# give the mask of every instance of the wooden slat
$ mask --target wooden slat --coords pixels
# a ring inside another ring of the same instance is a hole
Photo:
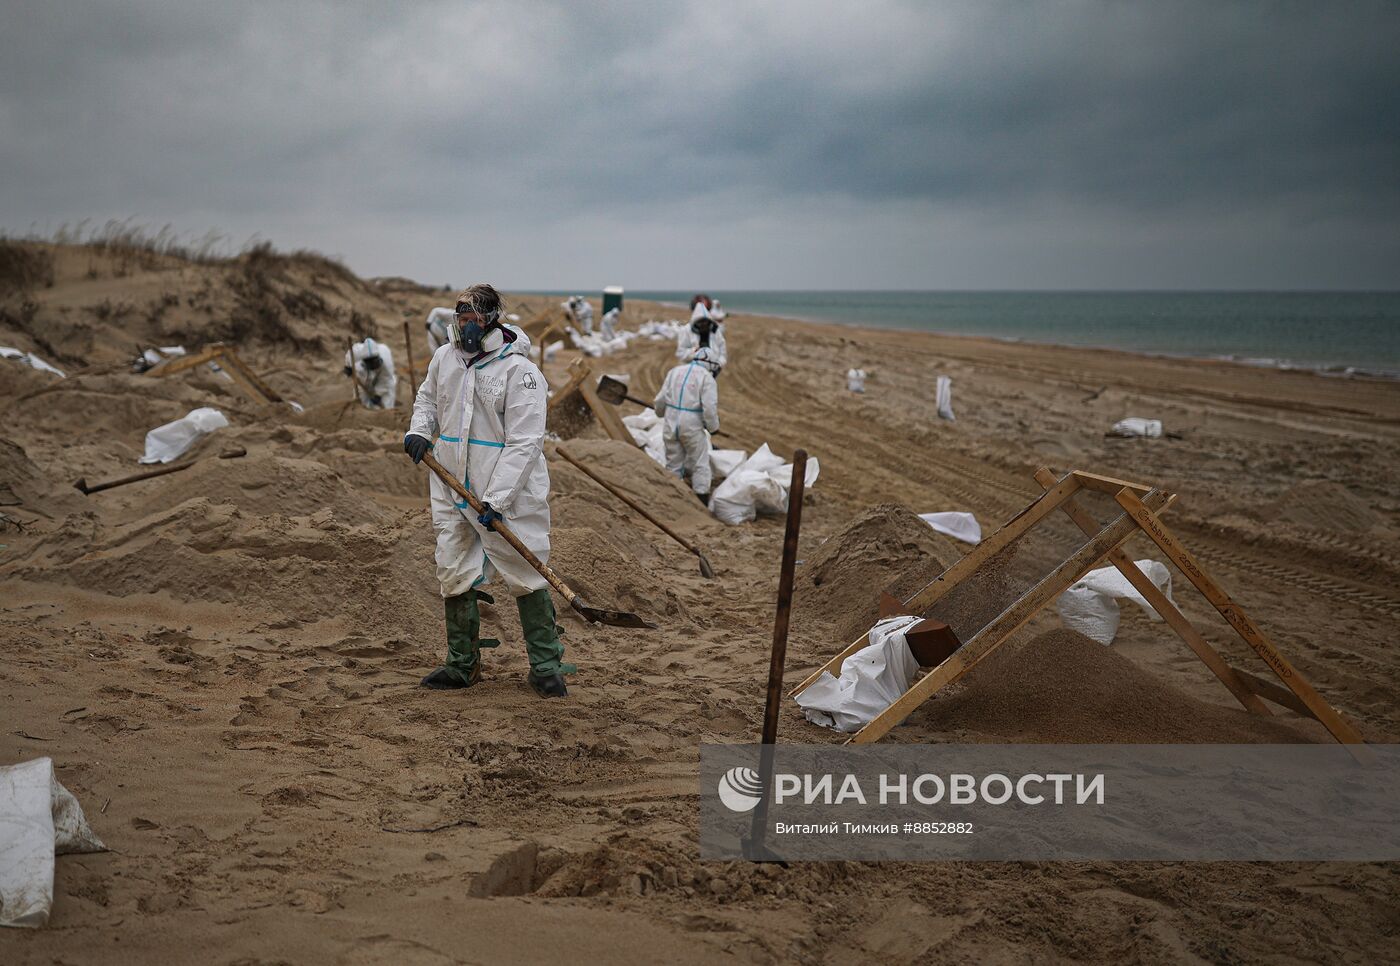
[[[548,404],[547,408],[551,409],[565,400],[590,376],[590,369],[580,361],[576,361],[570,368],[570,378],[563,387],[555,391]]]
[[[592,379],[588,378],[579,384],[578,388],[604,430],[612,439],[625,442],[632,446],[636,446],[636,441],[619,416],[616,407],[606,403],[597,395],[596,388]]]
[[[1116,549],[1108,554],[1107,558],[1247,710],[1265,716],[1271,715],[1266,705],[1199,633],[1180,610],[1153,583],[1124,551]],[[1075,524],[1087,535],[1095,533],[1100,525],[1071,498],[1062,508]],[[1034,477],[1044,488],[1053,485],[1054,477],[1047,468],[1040,468]]]
[[[282,397],[272,389],[255,373],[246,364],[232,347],[225,347],[220,355],[220,361],[226,363],[231,375],[241,375],[262,398],[258,401],[274,403],[282,401]]]
[[[1115,478],[1078,470],[1073,470],[1072,475],[1079,479],[1084,488],[1115,495],[1121,489],[1125,487],[1145,493],[1152,488],[1145,484],[1121,480]]]
[[[1016,630],[1091,569],[1106,555],[1137,532],[1137,523],[1129,514],[1123,513],[1099,532],[1053,571],[1031,588],[957,651],[913,685],[908,691],[868,723],[850,739],[848,743],[871,743],[880,739],[935,693],[958,679],[1000,645]],[[1155,509],[1166,503],[1167,495],[1158,489],[1147,494],[1147,505]]]
[[[1274,682],[1245,671],[1236,669],[1235,673],[1253,692],[1305,717],[1316,719],[1311,710],[1292,692]]]
[[[1298,697],[1339,742],[1350,745],[1364,743],[1362,736],[1351,724],[1345,721],[1273,645],[1254,622],[1201,566],[1196,559],[1148,507],[1131,490],[1123,489],[1116,497],[1117,501],[1136,521],[1143,530],[1174,563],[1291,691]]]
[[[153,376],[166,376],[193,368],[210,361],[214,361],[222,352],[224,348],[223,343],[211,343],[192,353],[168,359],[147,370],[145,374]]]
[[[986,561],[1035,526],[1077,491],[1080,484],[1071,474],[1065,477],[1031,503],[984,541],[910,598],[904,605],[908,613],[920,615],[974,572]],[[868,643],[866,635],[862,635],[808,676],[789,693],[792,698],[808,689],[825,671],[835,672],[843,661]]]

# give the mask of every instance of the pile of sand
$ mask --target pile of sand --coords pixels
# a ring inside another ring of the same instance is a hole
[[[1262,718],[1237,708],[1203,702],[1154,677],[1117,652],[1073,631],[1055,630],[1025,641],[1011,640],[967,673],[960,691],[927,703],[919,713],[925,724],[951,740],[1004,741],[1031,743],[1293,743],[1312,740],[1301,719]]]
[[[555,523],[551,535],[551,566],[589,606],[630,611],[657,622],[688,619],[688,615],[678,596],[656,575],[655,568],[642,565],[626,546],[637,539],[635,532],[601,532],[592,528],[561,526]]]
[[[795,613],[827,623],[842,641],[848,641],[865,631],[878,619],[880,593],[884,590],[905,601],[949,567],[961,555],[954,545],[904,506],[883,503],[865,511],[807,555],[797,575]]]
[[[1283,521],[1311,528],[1336,531],[1363,532],[1371,530],[1379,521],[1377,514],[1362,500],[1353,494],[1342,484],[1329,481],[1308,481],[1292,487],[1275,500],[1270,507],[1271,515]]]
[[[237,507],[251,517],[260,515],[307,516],[329,509],[336,520],[347,523],[378,523],[390,518],[390,513],[328,466],[317,461],[251,453],[245,457],[232,459],[205,458],[186,470],[145,483],[136,511],[143,516],[196,499]]]
[[[11,513],[23,517],[33,514],[56,520],[69,513],[85,510],[83,497],[71,487],[54,481],[32,462],[24,448],[12,440],[0,436],[0,513]]]

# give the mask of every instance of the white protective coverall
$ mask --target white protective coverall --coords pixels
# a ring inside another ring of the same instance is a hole
[[[426,319],[425,324],[430,351],[434,352],[443,345],[447,344],[449,340],[448,326],[455,320],[455,309],[450,307],[436,307],[430,311]]]
[[[548,563],[550,546],[549,475],[542,450],[548,397],[546,379],[529,357],[531,342],[521,329],[509,325],[517,340],[507,344],[501,331],[492,329],[481,342],[486,354],[474,365],[468,365],[469,357],[455,345],[445,345],[436,351],[415,400],[409,433],[436,441],[432,450],[437,460],[478,498],[499,512],[510,529],[543,562]],[[481,526],[474,511],[433,474],[430,483],[432,521],[437,537],[435,556],[442,597],[453,597],[483,584],[499,571],[511,593],[518,597],[549,585],[500,535]]]
[[[727,363],[727,349],[722,328],[716,321],[709,335],[709,347],[712,361],[719,368],[723,368]],[[686,360],[690,359],[695,351],[701,347],[700,337],[693,328],[687,327],[681,331],[677,338],[676,358]],[[692,325],[701,318],[713,319],[702,303],[698,303],[692,313]]]
[[[616,325],[620,317],[620,312],[618,308],[613,308],[603,315],[600,320],[601,333],[603,338],[611,340],[616,337]]]
[[[592,334],[593,326],[594,311],[590,303],[585,299],[579,298],[575,304],[575,319],[584,334]]]
[[[361,403],[369,408],[393,409],[396,402],[396,378],[392,354],[388,346],[367,337],[363,342],[354,344],[346,355],[344,365],[352,367],[356,380],[356,389]],[[373,369],[365,367],[364,360],[371,356],[378,356],[381,365]],[[378,396],[379,402],[377,407],[371,400]]]
[[[711,489],[710,434],[719,428],[717,385],[711,369],[715,364],[711,359],[710,350],[701,348],[693,352],[691,361],[675,367],[668,373],[654,401],[654,411],[665,420],[664,434],[666,469],[680,478],[689,477],[693,492],[707,495]]]

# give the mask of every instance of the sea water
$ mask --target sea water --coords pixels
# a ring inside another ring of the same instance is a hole
[[[939,292],[905,291],[705,291],[733,312],[1068,345],[1103,347],[1150,353],[1233,359],[1251,364],[1400,376],[1400,292]],[[629,297],[687,306],[692,292],[628,290]]]

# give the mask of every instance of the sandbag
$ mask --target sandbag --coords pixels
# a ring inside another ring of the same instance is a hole
[[[1151,606],[1116,567],[1111,566],[1092,571],[1065,591],[1056,601],[1056,608],[1065,626],[1107,646],[1114,640],[1121,618],[1118,599],[1129,599],[1141,606],[1152,621],[1163,620]],[[1146,559],[1134,563],[1168,599],[1172,600],[1171,575],[1166,565],[1158,561]]]
[[[1158,420],[1135,417],[1130,417],[1116,422],[1108,433],[1113,436],[1159,438],[1163,435],[1162,421]]]
[[[647,455],[660,465],[665,467],[664,430],[664,421],[650,408],[639,413],[622,417],[622,421],[629,431],[637,445],[643,449]]]
[[[105,851],[105,846],[92,832],[75,797],[56,780],[51,759],[46,757],[0,769],[0,926],[37,928],[47,923],[52,904],[55,854]]]
[[[197,441],[215,430],[229,426],[229,422],[219,410],[207,406],[192,410],[184,417],[149,431],[145,440],[145,454],[140,460],[141,464],[160,463],[169,463],[183,454]]]
[[[848,387],[848,391],[855,393],[865,393],[866,372],[862,369],[856,368],[852,368],[847,371],[846,375]]]
[[[733,473],[744,461],[747,455],[743,449],[712,449],[710,451],[710,460],[713,476],[717,479],[724,479]]]
[[[954,422],[955,418],[951,404],[951,377],[939,375],[936,380],[936,403],[939,418]]]
[[[920,519],[926,522],[936,531],[964,542],[978,545],[982,538],[980,526],[972,513],[957,511],[932,512],[919,515]]]
[[[712,493],[709,509],[718,519],[732,526],[752,521],[758,513],[782,514],[787,512],[788,488],[791,481],[792,464],[787,464],[774,454],[765,443],[733,471]],[[819,476],[819,461],[813,457],[808,459],[805,472],[804,485],[810,488]]]
[[[920,667],[909,648],[904,633],[921,619],[916,616],[898,616],[882,620],[869,629],[867,646],[843,660],[839,679],[826,672],[794,699],[808,720],[815,724],[845,733],[858,731],[908,690]]]
[[[0,346],[0,358],[10,359],[19,362],[37,370],[48,372],[62,378],[66,377],[64,372],[58,369],[31,352],[26,352],[12,347]]]

